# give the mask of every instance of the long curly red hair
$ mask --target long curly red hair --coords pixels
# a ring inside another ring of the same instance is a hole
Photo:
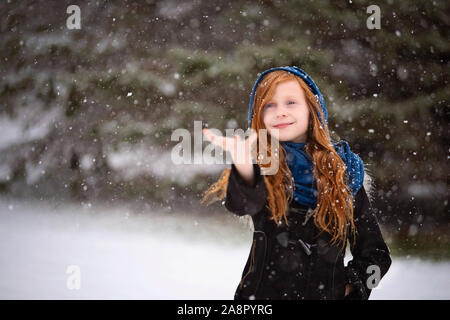
[[[348,234],[352,232],[354,241],[356,231],[353,216],[353,196],[348,184],[346,165],[337,153],[331,142],[330,134],[324,118],[322,110],[316,97],[302,79],[291,73],[283,70],[277,70],[266,74],[259,83],[255,92],[253,110],[253,117],[251,128],[259,132],[260,129],[266,129],[262,119],[263,106],[273,97],[276,86],[280,83],[292,80],[298,81],[305,94],[308,108],[310,112],[306,147],[305,151],[313,161],[314,167],[313,173],[317,183],[317,205],[313,212],[314,222],[321,232],[328,232],[331,236],[331,245],[340,242],[343,248],[347,240]],[[289,204],[293,200],[294,180],[285,159],[286,153],[278,141],[277,150],[281,150],[274,159],[279,162],[279,169],[277,173],[272,175],[264,175],[265,184],[267,192],[267,202],[266,206],[271,212],[269,219],[274,221],[278,227],[282,219],[289,225],[286,215]],[[201,203],[208,204],[221,200],[225,197],[231,168],[227,168],[221,173],[220,178],[205,191]],[[269,133],[267,144],[267,150],[260,150],[259,138],[256,143],[260,154],[267,154],[268,158],[272,160],[271,151],[271,138]],[[271,166],[271,162],[262,161],[260,156],[256,160],[262,169]]]

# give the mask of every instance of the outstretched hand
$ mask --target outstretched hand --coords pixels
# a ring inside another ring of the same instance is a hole
[[[233,163],[252,164],[252,148],[254,143],[257,139],[257,135],[256,131],[252,130],[252,132],[247,139],[241,139],[240,135],[236,134],[234,137],[230,137],[218,135],[211,131],[210,129],[204,128],[202,131],[205,137],[212,143],[222,148],[222,150],[230,152]]]

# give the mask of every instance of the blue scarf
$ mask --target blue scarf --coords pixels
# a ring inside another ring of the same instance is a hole
[[[310,157],[306,153],[305,149],[307,142],[297,143],[289,141],[284,141],[280,143],[286,153],[286,161],[294,179],[294,200],[299,203],[308,207],[315,208],[317,204],[317,183],[313,173],[313,163]],[[348,144],[345,140],[341,140],[337,143],[330,139],[337,153],[345,163],[347,168],[347,175],[349,179],[349,185],[354,197],[363,185],[364,177],[364,165],[362,159],[356,154],[352,152]],[[277,67],[266,70],[259,76],[254,85],[252,91],[250,101],[248,117],[248,126],[250,129],[253,116],[252,108],[255,92],[258,84],[267,73],[277,70],[284,70],[292,73],[302,78],[319,101],[325,118],[326,125],[328,126],[328,114],[323,96],[314,82],[306,72],[295,66],[288,66],[284,67]]]

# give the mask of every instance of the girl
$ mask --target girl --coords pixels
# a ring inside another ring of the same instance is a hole
[[[223,171],[218,181],[205,192],[202,203],[212,197],[211,203],[226,196],[225,207],[238,216],[250,215],[254,228],[252,245],[241,279],[234,296],[235,300],[252,299],[368,299],[371,292],[388,270],[391,264],[390,252],[384,241],[366,189],[370,187],[365,178],[365,169],[361,158],[351,151],[347,141],[331,139],[328,128],[328,115],[323,96],[309,75],[296,66],[270,68],[261,74],[256,81],[251,93],[248,117],[248,127],[255,130],[245,141],[215,135],[208,129],[202,130],[207,139],[230,152],[233,160],[230,168]],[[264,151],[277,159],[279,166],[278,173],[271,175],[262,175],[262,169],[271,165],[261,163],[259,155],[253,164],[247,153],[247,162],[237,163],[237,150],[250,150],[253,141],[259,142],[256,133],[261,129],[266,129],[269,135],[276,133],[279,153],[271,155],[270,138],[266,138],[269,145]],[[348,239],[353,259],[344,267],[344,258]]]

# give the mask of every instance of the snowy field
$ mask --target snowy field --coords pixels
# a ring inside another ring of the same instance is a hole
[[[1,199],[0,204],[0,299],[232,299],[251,246],[251,231],[245,228],[231,213],[219,218],[203,218],[157,212],[143,214],[130,207],[113,205],[100,207],[95,205],[85,206],[31,202],[20,202]],[[391,269],[372,293],[371,299],[450,299],[450,261],[437,263],[416,259],[394,259]],[[71,288],[77,282],[79,287]]]

